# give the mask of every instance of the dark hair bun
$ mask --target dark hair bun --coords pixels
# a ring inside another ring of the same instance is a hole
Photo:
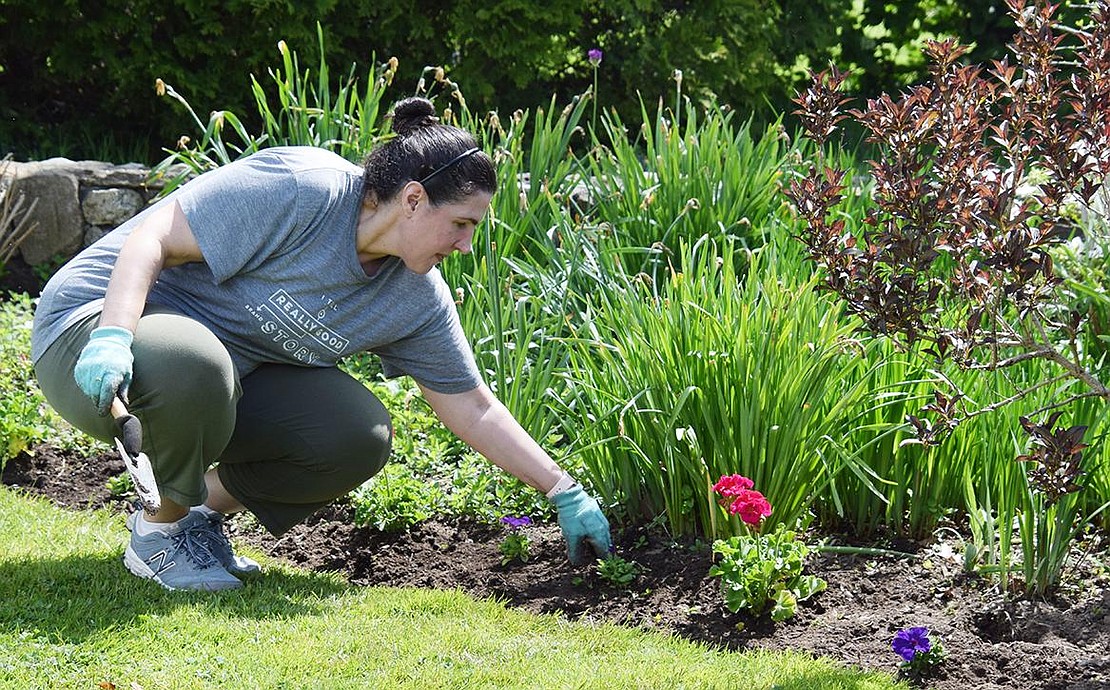
[[[435,110],[431,100],[419,97],[410,97],[396,103],[393,108],[392,115],[392,129],[397,135],[405,136],[420,128],[431,126],[439,122],[435,115]]]

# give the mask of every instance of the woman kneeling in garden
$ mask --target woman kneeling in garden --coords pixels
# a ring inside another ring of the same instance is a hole
[[[35,316],[32,351],[37,378],[51,406],[82,431],[107,442],[117,434],[110,410],[124,400],[143,431],[142,447],[153,468],[161,500],[128,519],[132,534],[123,559],[130,572],[173,589],[219,590],[242,586],[238,576],[259,570],[255,562],[234,554],[222,527],[225,514],[247,509],[274,535],[280,535],[325,504],[359,486],[382,468],[390,452],[392,429],[388,411],[366,387],[336,367],[341,357],[366,351],[377,355],[387,376],[411,375],[442,423],[490,461],[552,498],[572,561],[582,562],[588,546],[603,555],[610,545],[609,526],[597,503],[525,432],[483,382],[459,322],[453,296],[435,266],[452,252],[470,253],[475,228],[488,209],[496,184],[494,165],[468,132],[437,122],[431,102],[413,97],[397,104],[392,115],[393,138],[371,151],[362,169],[327,151],[310,147],[270,148],[197,177],[83,251],[55,274],[44,289]]]

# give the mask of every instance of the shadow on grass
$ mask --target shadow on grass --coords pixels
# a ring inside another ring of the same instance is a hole
[[[73,555],[64,557],[0,561],[0,629],[30,631],[66,642],[77,643],[109,629],[125,627],[143,618],[168,614],[180,607],[193,607],[230,617],[257,619],[273,617],[287,619],[318,614],[323,610],[322,599],[351,590],[350,586],[327,574],[293,571],[275,566],[246,581],[243,589],[216,593],[167,591],[152,581],[139,579],[128,573],[119,556]]]

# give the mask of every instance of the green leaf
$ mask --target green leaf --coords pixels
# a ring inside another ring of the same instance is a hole
[[[780,622],[795,616],[797,605],[797,599],[792,592],[785,589],[780,589],[776,594],[774,598],[774,604],[770,614],[773,621]]]

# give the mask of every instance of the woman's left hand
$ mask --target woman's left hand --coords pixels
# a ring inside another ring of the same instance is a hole
[[[601,510],[597,501],[576,484],[572,488],[559,492],[550,498],[558,510],[558,521],[567,544],[569,561],[573,564],[580,565],[586,562],[588,555],[586,548],[588,544],[599,559],[608,556],[612,548],[609,523]]]

